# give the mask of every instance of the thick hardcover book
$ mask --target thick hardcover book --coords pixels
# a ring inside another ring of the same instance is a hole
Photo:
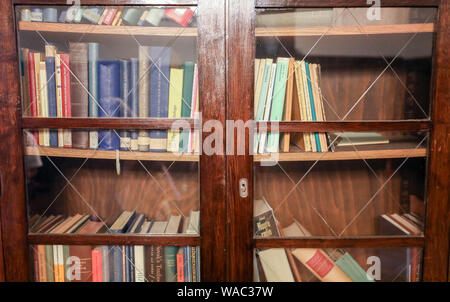
[[[129,105],[130,111],[130,117],[139,117],[139,83],[138,85],[139,79],[139,62],[137,58],[131,58],[130,63],[130,92],[128,98]],[[138,133],[135,129],[130,131],[130,147],[131,151],[138,151]]]
[[[88,43],[89,69],[89,117],[97,118],[98,116],[98,70],[97,66],[99,54],[99,43]],[[89,144],[90,149],[98,149],[98,131],[94,130],[89,132]]]
[[[139,72],[138,83],[138,97],[139,117],[144,118],[149,117],[149,78],[150,80],[149,71],[150,66],[149,53],[149,47],[145,46],[139,46],[139,64],[138,68]],[[149,151],[149,132],[146,130],[140,130],[138,138],[138,151]]]
[[[52,7],[48,7],[43,9],[43,21],[46,22],[57,22],[57,9]]]
[[[90,23],[97,24],[103,12],[101,9],[97,8],[85,8],[83,12],[83,18]]]
[[[277,61],[276,77],[274,82],[273,99],[270,114],[270,121],[281,121],[283,116],[283,112],[285,101],[287,78],[288,74],[289,62],[289,58],[278,58]],[[268,135],[267,152],[279,152],[280,133],[278,132],[270,132]]]
[[[149,97],[150,117],[161,118],[168,118],[169,89],[170,73],[171,47],[150,47],[150,57],[151,61],[150,74],[150,90]],[[150,130],[150,150],[156,152],[162,152],[167,151],[167,130]]]
[[[99,61],[98,65],[99,87],[98,91],[99,99],[99,117],[119,117],[120,95],[120,65],[119,61]],[[101,130],[99,133],[99,150],[119,150],[120,140],[117,132],[114,130]]]
[[[164,249],[164,258],[165,260],[164,264],[165,274],[165,282],[177,282],[177,257],[178,247],[174,246],[165,246]],[[167,226],[165,230],[165,234],[176,234],[179,232],[181,225],[181,216],[177,216],[171,215],[168,222]]]
[[[130,95],[131,83],[130,62],[126,60],[120,60],[120,95],[121,101],[120,105],[119,114],[121,118],[126,118],[131,117]],[[119,132],[120,136],[120,149],[126,151],[130,150],[131,145],[130,144],[130,134],[128,130],[122,130]]]
[[[152,8],[147,13],[145,21],[150,24],[154,26],[158,26],[163,18],[165,9],[163,8]]]
[[[136,26],[143,12],[144,11],[139,8],[129,8],[125,10],[124,11],[122,15],[122,19],[124,23],[132,26]]]
[[[194,11],[188,8],[189,9],[175,8],[168,8],[165,10],[165,14],[168,18],[184,27],[188,25],[192,18],[194,14]]]
[[[54,46],[50,45],[45,46],[46,65],[47,87],[48,109],[48,117],[57,117],[57,110],[56,91],[56,87],[55,64],[55,56],[56,50]],[[58,147],[58,134],[57,130],[50,130],[50,140],[49,142],[51,147]]]
[[[55,53],[55,69],[56,91],[56,96],[57,116],[58,118],[62,118],[63,116],[62,99],[62,92],[61,71],[61,62],[60,55]],[[58,129],[58,147],[64,147],[64,140],[63,129]]]
[[[183,84],[182,97],[181,118],[188,118],[191,116],[192,96],[193,85],[195,64],[191,61],[187,61],[184,65]],[[183,131],[180,135],[180,152],[189,152],[188,148],[189,136],[190,131]]]
[[[71,102],[71,86],[70,64],[70,59],[68,54],[59,54],[61,62],[61,86],[62,108],[62,113],[63,117],[72,117]],[[70,129],[63,129],[63,144],[66,149],[72,147],[72,133]]]
[[[71,96],[71,109],[73,117],[88,117],[88,43],[80,43],[70,42],[69,45],[71,65],[70,68],[72,72],[70,81],[71,89],[70,88]],[[89,148],[89,135],[87,130],[72,130],[72,146],[75,148],[80,148],[85,149]]]

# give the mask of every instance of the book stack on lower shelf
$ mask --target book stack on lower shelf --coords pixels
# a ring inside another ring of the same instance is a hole
[[[200,281],[200,251],[198,246],[154,246],[126,245],[116,246],[58,245],[39,245],[33,246],[34,268],[34,275],[35,281],[46,282],[106,282],[110,281],[123,282],[185,282],[195,282]],[[191,211],[190,217],[184,219],[180,216],[171,215],[167,221],[156,221],[152,219],[146,219],[144,215],[129,211],[123,211],[109,228],[102,222],[90,220],[90,215],[83,215],[79,214],[65,218],[61,215],[54,215],[46,217],[33,216],[30,220],[31,233],[62,234],[77,234],[82,235],[106,233],[129,234],[139,234],[143,236],[160,236],[178,234],[199,234],[199,211]]]
[[[199,109],[198,90],[198,65],[192,61],[186,61],[182,66],[171,68],[172,47],[139,46],[138,57],[127,60],[100,60],[99,55],[99,43],[77,43],[69,42],[69,54],[58,53],[53,45],[45,45],[45,55],[25,48],[21,49],[21,66],[22,86],[25,114],[34,117],[78,117],[167,118],[193,118]],[[35,141],[33,145],[52,147],[85,149],[164,152],[179,152],[192,153],[199,151],[199,135],[197,131],[189,130],[180,131],[164,130],[117,131],[113,130],[43,130],[33,131]]]
[[[93,24],[111,26],[131,25],[132,26],[159,26],[161,22],[167,21],[170,25],[179,25],[186,27],[192,20],[195,12],[189,8],[165,8],[115,7],[83,7],[74,5],[68,8],[44,7],[22,8],[20,11],[20,20],[26,22],[43,22],[81,24]]]

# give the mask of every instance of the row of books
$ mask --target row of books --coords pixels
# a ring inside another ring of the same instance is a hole
[[[320,65],[301,61],[297,61],[292,58],[278,57],[275,63],[272,58],[255,59],[255,74],[254,113],[256,121],[289,121],[293,120],[306,121],[326,121],[322,95],[320,89]],[[289,152],[291,143],[295,145],[304,151],[319,152],[328,152],[329,139],[326,133],[302,133],[296,134],[284,133],[280,136],[280,132],[256,133],[254,140],[254,153],[264,153]]]
[[[254,261],[255,273],[254,277],[255,281],[264,281],[285,282],[302,281],[295,258],[316,277],[321,281],[328,282],[370,282],[374,281],[350,254],[344,250],[334,249],[301,248],[289,249],[273,249],[259,249],[255,254]],[[379,276],[382,281],[399,281],[414,282],[420,280],[421,268],[421,248],[403,248],[389,249],[383,248],[379,253],[381,267]],[[310,232],[296,220],[290,225],[280,230],[272,209],[264,198],[254,201],[254,224],[255,236],[264,237],[308,237],[312,236]],[[394,213],[379,215],[379,234],[399,236],[403,235],[422,235],[423,225],[423,219],[414,212],[401,214]]]
[[[171,68],[171,47],[139,46],[138,58],[115,60],[99,60],[99,43],[70,43],[69,45],[69,54],[59,53],[53,45],[45,45],[45,54],[22,48],[20,54],[21,58],[22,96],[24,103],[25,115],[36,117],[114,117],[194,118],[199,109],[198,92],[198,65],[192,61],[186,61],[181,67]],[[44,130],[35,131],[35,141],[39,146],[110,150],[173,152],[197,152],[199,145],[199,132],[189,131],[182,132],[167,130],[116,131],[112,130],[96,131],[74,130]]]
[[[200,255],[199,247],[189,246],[109,246],[59,245],[37,245],[33,247],[34,271],[34,277],[36,281],[45,282],[174,282],[195,282],[200,281]],[[198,234],[199,224],[199,211],[191,211],[190,216],[184,219],[180,216],[171,215],[167,221],[156,221],[152,219],[147,219],[144,215],[129,211],[123,211],[109,228],[102,222],[90,220],[90,215],[77,214],[68,218],[60,215],[44,217],[34,216],[30,219],[31,232],[36,233],[59,234],[88,234],[111,233],[130,233],[143,235],[190,234]]]
[[[270,249],[258,249],[254,256],[254,281],[281,282],[301,282],[302,278],[300,274],[296,262],[295,258],[316,277],[321,281],[326,282],[373,282],[374,280],[368,278],[367,274],[348,252],[337,249],[297,248],[293,249],[268,248]],[[254,201],[254,223],[255,235],[261,237],[304,237],[311,236],[311,233],[303,226],[299,222],[295,221],[287,227],[280,230],[278,228],[278,223],[274,215],[273,210],[268,203],[264,198]]]
[[[383,259],[386,263],[386,266],[390,266],[397,269],[386,270],[382,273],[387,281],[393,281],[416,282],[420,281],[421,269],[421,249],[416,247],[410,248],[383,251]],[[402,236],[419,236],[423,235],[424,224],[423,223],[423,218],[413,212],[400,214],[396,213],[379,215],[379,231],[381,235]]]
[[[127,8],[119,7],[105,7],[107,8],[72,6],[67,9],[58,9],[55,7],[44,7],[22,8],[20,12],[21,16],[21,21],[32,22],[48,22],[71,23],[82,23],[103,25],[116,26],[124,25],[137,26],[158,26],[165,19],[169,20],[185,27],[190,23],[194,14],[193,10],[189,8],[147,8],[131,7]]]

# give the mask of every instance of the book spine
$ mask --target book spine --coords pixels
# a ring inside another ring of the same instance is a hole
[[[306,78],[307,82],[310,105],[311,109],[312,121],[317,121],[317,116],[315,108],[314,97],[312,89],[310,66],[309,62],[305,62]],[[321,147],[319,135],[319,133],[315,132],[317,133],[314,133],[317,152],[322,152]]]
[[[184,63],[183,87],[182,95],[182,99],[181,118],[188,118],[190,117],[192,102],[192,91],[193,87],[194,71],[195,67],[194,62],[188,61]],[[180,152],[188,152],[189,131],[183,131],[180,135]]]
[[[184,275],[184,282],[190,282],[191,280],[190,276],[189,261],[190,251],[188,246],[184,246],[182,247],[183,251],[183,257],[184,269],[183,267]]]
[[[39,281],[42,282],[46,282],[47,280],[47,270],[46,251],[46,246],[44,245],[38,245],[37,248],[38,252],[39,270]]]
[[[62,99],[62,92],[61,71],[61,62],[60,55],[55,53],[55,69],[56,91],[56,96],[57,116],[58,118],[62,118],[63,116]],[[64,140],[63,129],[58,129],[57,134],[58,132],[58,147],[64,147]]]
[[[51,245],[46,245],[45,248],[45,261],[47,269],[46,272],[46,281],[49,282],[55,282],[54,275],[54,269],[53,250],[53,246]]]
[[[142,13],[141,9],[135,8],[127,8],[122,15],[122,18],[123,22],[127,24],[132,26],[136,26],[143,12]]]
[[[63,270],[64,278],[65,282],[71,282],[71,280],[67,277],[67,273],[68,273],[70,267],[68,259],[69,259],[70,255],[69,247],[68,245],[64,245],[63,248],[63,262],[64,272]]]
[[[138,87],[139,95],[138,99],[139,105],[139,117],[144,118],[149,117],[149,77],[150,79],[148,70],[150,66],[148,57],[149,51],[149,47],[143,46],[139,46],[139,68]],[[138,151],[149,151],[149,134],[147,130],[140,130],[138,138]]]
[[[184,257],[183,253],[177,253],[176,257],[177,261],[177,265],[176,269],[177,273],[177,282],[184,282]],[[180,249],[182,249],[181,247]]]
[[[34,117],[38,117],[37,100],[37,94],[36,81],[35,72],[34,53],[29,51],[28,56],[28,76],[29,86],[30,102],[30,106],[31,116]],[[32,131],[35,140],[35,144],[39,146],[39,132],[35,131]]]
[[[40,117],[44,117],[43,108],[42,109],[41,91],[40,70],[40,53],[34,53],[34,74],[36,86],[36,96],[37,112],[37,116]],[[42,129],[38,130],[38,137],[39,135],[38,141],[40,146],[45,146],[44,135],[44,131],[45,130]]]
[[[137,23],[138,26],[143,26],[146,18],[148,14],[148,10],[145,10],[140,17]]]
[[[88,43],[88,56],[89,60],[88,64],[89,72],[89,117],[97,118],[98,116],[98,70],[97,66],[99,54],[99,43]],[[98,131],[89,131],[89,145],[90,149],[98,149],[99,139],[98,135]]]
[[[45,61],[46,71],[47,87],[48,109],[48,117],[57,117],[57,111],[56,88],[55,63],[55,46],[46,45],[45,47],[46,63]],[[49,134],[50,135],[49,140],[49,145],[52,147],[58,147],[58,134],[57,130],[51,130]]]
[[[98,279],[97,265],[97,261],[98,261],[95,249],[94,248],[91,252],[91,256],[92,260],[91,264],[92,274],[92,282],[99,282]]]
[[[165,281],[168,282],[176,282],[177,280],[177,247],[175,246],[168,246],[164,247],[164,255],[165,263],[164,261],[165,269]]]
[[[131,88],[129,96],[130,108],[130,117],[139,117],[139,61],[135,58],[131,58],[130,63],[130,76]],[[131,151],[138,151],[138,133],[135,129],[130,132],[130,147]]]
[[[45,61],[41,61],[40,64],[40,71],[39,75],[40,88],[41,110],[43,118],[44,117],[49,117],[48,93],[46,65]],[[43,129],[43,134],[44,146],[49,147],[50,145],[50,134],[49,129]]]
[[[190,247],[191,251],[191,259],[192,267],[191,271],[192,277],[192,282],[198,282],[197,273],[197,260],[196,251],[197,253],[196,247]]]
[[[121,100],[119,114],[121,118],[126,118],[131,116],[130,111],[130,96],[129,98],[130,90],[130,63],[125,60],[120,60],[120,96]],[[127,151],[130,149],[130,140],[129,131],[125,130],[122,130],[119,132],[120,136],[120,149]]]
[[[99,102],[99,117],[119,117],[120,95],[120,65],[118,61],[99,61],[98,64],[99,92],[98,90]],[[101,130],[99,133],[99,150],[119,150],[120,138],[115,130]]]
[[[130,270],[130,246],[126,245],[128,246],[123,246],[124,255],[124,259],[123,260],[125,265],[124,270],[124,280],[125,282],[129,282],[131,281]]]
[[[191,9],[170,8],[165,9],[165,14],[168,18],[184,27],[186,27],[189,23],[194,13]]]
[[[107,25],[111,25],[113,21],[115,16],[117,13],[118,9],[114,8],[110,9],[109,9],[103,21],[103,24]]]
[[[183,70],[181,69],[172,68],[170,71],[170,78],[169,99],[169,103],[168,118],[181,118],[182,94]],[[167,151],[172,152],[179,152],[179,139],[180,133],[177,131],[168,130],[167,143]]]
[[[57,9],[55,8],[44,8],[43,11],[43,21],[46,22],[57,22]]]
[[[58,249],[58,245],[54,245],[52,246],[53,252],[53,274],[54,282],[61,282],[59,279],[59,266]]]
[[[88,43],[75,43],[71,42],[69,45],[71,65],[70,67],[72,72],[70,82],[71,103],[72,117],[88,117],[89,112],[88,107],[89,102],[88,99]],[[72,130],[72,145],[74,148],[89,149],[89,135],[87,130]]]
[[[105,282],[109,282],[110,280],[110,263],[109,258],[110,260],[110,255],[109,246],[103,246],[101,247],[102,273],[102,281]]]
[[[194,68],[193,89],[192,93],[191,110],[190,118],[194,118],[195,113],[198,100],[197,101],[198,93],[198,66],[199,65],[195,64]],[[194,130],[190,130],[188,144],[189,145],[188,149],[190,152],[194,152],[193,147],[194,134]]]
[[[135,246],[134,249],[135,269],[135,282],[144,282],[145,280],[145,271],[144,266],[145,262],[144,253],[144,246]]]
[[[167,118],[168,114],[169,85],[170,77],[170,68],[171,48],[167,47],[150,47],[150,56],[152,63],[150,69],[150,88],[149,97],[150,117],[163,118]],[[162,152],[167,151],[167,130],[150,130],[150,150],[154,152]]]
[[[273,96],[274,84],[275,81],[277,64],[273,62],[271,70],[271,75],[269,83],[268,89],[265,106],[264,110],[264,114],[262,119],[263,121],[267,121],[269,120],[271,108],[273,100]],[[263,132],[259,134],[260,139],[259,144],[259,150],[258,150],[261,154],[266,152],[266,148],[267,132]]]
[[[34,282],[36,282],[40,281],[39,261],[39,252],[37,246],[33,246],[32,248],[33,258],[33,277]]]
[[[70,80],[71,82],[70,69],[70,59],[68,54],[61,54],[59,55],[61,62],[61,85],[62,107],[62,117],[72,117],[71,110],[71,85]],[[70,129],[63,129],[63,144],[65,148],[72,148],[72,133]]]

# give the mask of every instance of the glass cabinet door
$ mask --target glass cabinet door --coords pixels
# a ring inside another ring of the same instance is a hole
[[[430,120],[431,73],[436,13],[436,8],[396,8],[384,7],[374,11],[367,8],[340,8],[256,9],[255,46],[254,119],[261,125],[271,124],[270,130],[257,132],[253,141],[254,175],[254,238],[354,238],[371,237],[386,238],[394,236],[423,237],[426,202],[426,178],[429,132],[422,127]],[[254,250],[254,279],[264,281],[417,281],[421,280],[422,250],[419,246],[390,248],[259,248]],[[301,127],[313,129],[318,132],[304,132]]]
[[[129,282],[200,281],[200,232],[199,133],[192,128],[194,118],[200,112],[197,37],[197,7],[111,6],[21,6],[16,6],[17,33],[20,64],[22,107],[23,117],[35,124],[23,130],[29,236],[32,242],[31,253],[35,281],[118,281]],[[173,120],[182,125],[174,131],[171,127]]]

